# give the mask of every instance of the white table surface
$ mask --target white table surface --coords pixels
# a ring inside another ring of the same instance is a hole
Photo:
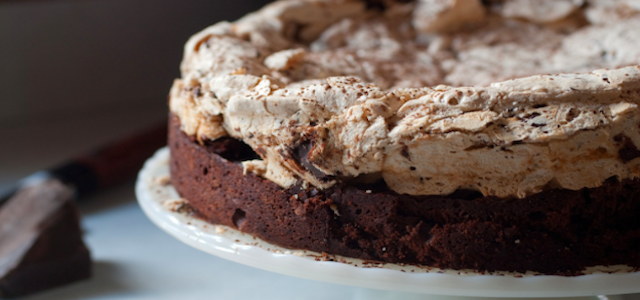
[[[91,251],[94,264],[93,275],[91,279],[23,298],[31,300],[74,299],[310,299],[452,299],[415,294],[380,291],[319,282],[272,273],[224,260],[192,248],[176,240],[152,224],[143,213],[135,200],[132,180],[123,185],[95,196],[80,204],[85,240]],[[116,126],[111,120],[115,117],[74,119],[54,124],[0,128],[0,140],[13,142],[0,148],[0,188],[13,180],[72,155],[80,149],[87,149],[149,125],[164,117],[164,112],[149,112],[142,118],[134,118],[124,111],[117,118],[120,122]],[[33,135],[42,132],[48,133],[39,140],[33,140]],[[621,297],[625,299],[640,299],[640,295]],[[33,148],[43,143],[48,147]]]
[[[132,182],[94,198],[80,207],[84,216],[83,227],[86,231],[85,240],[91,250],[94,263],[94,274],[91,279],[73,284],[25,298],[31,300],[68,299],[249,299],[451,299],[447,297],[437,297],[415,294],[380,291],[312,281],[273,273],[249,267],[221,259],[192,248],[179,242],[153,225],[146,217],[134,200]],[[640,299],[640,297],[631,297],[627,296],[623,299]]]

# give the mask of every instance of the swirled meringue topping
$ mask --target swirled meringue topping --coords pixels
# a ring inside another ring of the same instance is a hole
[[[640,101],[640,48],[633,43],[640,39],[640,20],[632,6],[621,0],[616,5],[626,8],[615,23],[601,20],[619,11],[614,4],[596,1],[536,1],[535,8],[523,0],[484,4],[477,0],[421,1],[398,3],[391,1],[293,0],[278,1],[233,23],[221,22],[193,36],[186,45],[181,78],[175,81],[170,94],[170,110],[180,117],[183,131],[201,141],[229,136],[245,141],[262,159],[243,163],[244,167],[286,188],[301,183],[324,189],[342,181],[383,179],[391,190],[410,195],[445,195],[462,188],[500,197],[522,197],[549,188],[579,189],[598,186],[609,177],[630,178],[640,175],[640,115],[637,108]],[[604,67],[591,73],[559,74],[565,72],[585,72]],[[535,75],[555,72],[560,75]]]

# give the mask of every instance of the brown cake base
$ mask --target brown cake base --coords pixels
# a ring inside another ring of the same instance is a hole
[[[420,196],[400,195],[387,189],[384,184],[356,186],[339,185],[326,190],[292,188],[284,189],[269,181],[250,173],[245,175],[239,161],[256,157],[252,150],[237,140],[225,137],[202,146],[179,130],[179,119],[171,115],[169,133],[172,185],[206,221],[233,227],[272,243],[292,249],[304,249],[384,262],[420,264],[440,268],[522,272],[533,271],[547,274],[578,275],[588,266],[622,264],[640,268],[640,180],[608,180],[601,187],[576,191],[564,190],[550,190],[521,199],[506,200],[461,190],[449,196]]]

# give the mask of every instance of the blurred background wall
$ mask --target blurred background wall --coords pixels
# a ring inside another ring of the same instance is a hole
[[[249,12],[257,9],[270,1],[264,0],[45,0],[38,1],[0,0],[0,187],[31,172],[63,160],[73,152],[78,153],[127,134],[145,128],[166,118],[167,110],[167,95],[173,79],[179,76],[179,65],[184,44],[188,37],[207,26],[222,20],[234,20]]]

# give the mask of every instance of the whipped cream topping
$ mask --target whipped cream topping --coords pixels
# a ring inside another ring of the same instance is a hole
[[[242,163],[246,171],[254,172],[286,188],[299,183],[325,189],[339,182],[384,180],[391,190],[410,195],[445,195],[463,187],[498,197],[522,197],[549,188],[579,189],[598,186],[609,177],[632,178],[640,175],[640,126],[640,69],[636,65],[640,59],[640,48],[632,44],[640,38],[640,18],[627,11],[616,23],[590,23],[590,17],[616,13],[615,6],[594,1],[543,1],[533,9],[522,10],[530,1],[501,1],[484,7],[480,1],[427,0],[404,3],[385,1],[386,10],[371,9],[361,0],[296,0],[276,2],[233,23],[218,23],[193,36],[186,45],[181,78],[175,81],[170,94],[170,110],[181,118],[182,130],[202,141],[230,135],[250,145],[262,159]],[[583,74],[533,75],[579,71]],[[588,71],[608,67],[613,70]]]

